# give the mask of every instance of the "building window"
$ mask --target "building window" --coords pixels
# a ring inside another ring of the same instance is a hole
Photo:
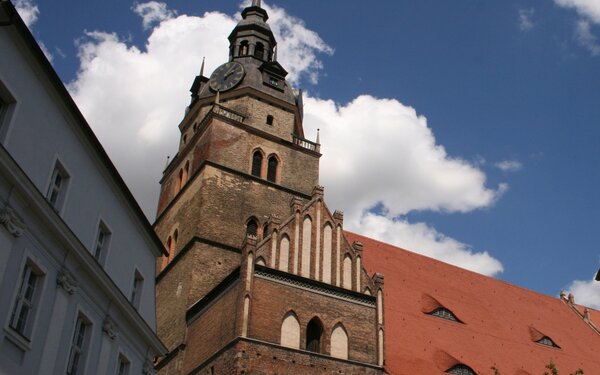
[[[321,324],[320,320],[316,317],[309,322],[307,326],[306,337],[306,350],[313,352],[319,353],[321,349],[321,340],[323,329],[322,322]]]
[[[263,226],[263,238],[267,237],[269,234],[269,224],[267,223],[266,222]]]
[[[331,335],[331,343],[330,348],[332,358],[333,357],[344,359],[348,359],[348,336],[346,331],[342,324],[338,323],[334,328]]]
[[[249,235],[256,236],[257,234],[258,225],[256,220],[253,218],[252,218],[247,222],[246,227],[246,233]]]
[[[446,373],[457,375],[476,375],[476,373],[469,367],[463,364],[458,364],[447,370]]]
[[[276,182],[278,163],[277,159],[274,155],[269,157],[268,161],[267,174],[267,180],[271,182]]]
[[[264,57],[264,45],[260,42],[255,45],[254,56],[259,59],[262,60]]]
[[[30,338],[32,326],[33,316],[36,308],[36,304],[39,299],[39,292],[42,275],[38,270],[34,268],[32,264],[27,263],[24,268],[21,276],[19,289],[15,299],[9,326],[25,338]]]
[[[545,336],[540,339],[541,340],[536,341],[537,343],[548,346],[558,348],[560,348],[554,341],[547,336]]]
[[[184,146],[187,142],[187,134],[184,134],[183,137],[183,144]]]
[[[118,358],[116,375],[128,375],[129,373],[130,362],[129,361],[124,355],[120,354]]]
[[[94,251],[94,256],[99,263],[103,264],[105,260],[109,245],[111,234],[105,224],[101,222],[98,229]]]
[[[266,119],[266,124],[269,125],[273,125],[273,123],[274,117],[272,115],[268,115]]]
[[[281,327],[280,344],[282,346],[297,349],[299,349],[300,345],[300,325],[296,315],[294,312],[290,311],[286,315],[283,320]]]
[[[278,87],[279,85],[279,80],[274,77],[270,76],[268,81],[271,86]]]
[[[86,354],[88,343],[90,324],[82,315],[79,315],[76,322],[67,368],[66,375],[76,375],[84,373]]]
[[[62,207],[64,203],[66,192],[67,185],[69,177],[64,168],[58,161],[55,164],[51,177],[46,197],[48,201],[58,213]]]
[[[241,42],[239,47],[238,56],[244,56],[248,55],[248,50],[249,46],[248,41],[245,40]]]
[[[456,316],[456,315],[449,310],[443,307],[440,307],[427,314],[434,316],[444,319],[462,323]]]
[[[135,270],[134,275],[130,298],[131,303],[137,308],[139,307],[141,296],[144,278],[143,277],[139,272],[138,270]]]
[[[251,174],[254,176],[261,177],[262,162],[263,158],[262,153],[258,150],[256,150],[253,154],[252,161]]]

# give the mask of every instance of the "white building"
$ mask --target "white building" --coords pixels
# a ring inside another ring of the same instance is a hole
[[[9,1],[0,0],[0,374],[148,374],[152,372],[153,357],[164,354],[165,348],[155,334],[155,302],[154,279],[156,258],[165,251],[144,215],[33,37]]]

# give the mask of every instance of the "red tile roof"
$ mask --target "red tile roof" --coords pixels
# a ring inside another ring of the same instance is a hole
[[[360,241],[364,244],[363,256],[364,265],[370,274],[377,272],[384,274],[385,348],[385,368],[390,375],[427,374],[442,374],[457,363],[464,363],[480,374],[493,374],[492,366],[497,367],[502,375],[538,375],[546,371],[545,366],[551,362],[555,363],[561,375],[570,374],[581,367],[587,375],[600,375],[600,337],[562,300],[531,291],[502,281],[466,270],[359,235],[345,232],[349,242]],[[453,312],[463,323],[450,321],[426,314],[436,308],[438,303]],[[545,336],[551,338],[560,348],[549,347],[535,342]],[[592,316],[597,316],[595,309]]]

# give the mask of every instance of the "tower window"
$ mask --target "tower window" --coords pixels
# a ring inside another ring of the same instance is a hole
[[[187,135],[186,133],[183,137],[183,144],[185,145],[187,142]]]
[[[269,125],[273,125],[273,123],[274,117],[272,115],[268,115],[266,119],[266,124]]]
[[[238,52],[238,56],[244,56],[248,55],[248,50],[249,46],[248,41],[243,40],[240,44]]]
[[[269,232],[269,227],[268,223],[265,223],[263,227],[263,238],[268,236]]]
[[[252,162],[251,174],[258,177],[261,177],[262,162],[263,158],[262,154],[259,150],[255,151],[253,155]]]
[[[309,322],[307,326],[306,337],[306,350],[313,352],[319,353],[321,348],[321,339],[323,331],[323,326],[319,319],[316,317]]]
[[[278,164],[277,158],[275,156],[271,156],[268,160],[267,179],[267,180],[272,182],[276,182],[276,180]]]
[[[457,375],[476,375],[476,373],[469,367],[463,364],[458,364],[447,370],[446,373]]]
[[[255,219],[253,218],[251,218],[247,223],[246,228],[246,232],[249,236],[250,235],[256,236],[257,234],[258,225]]]
[[[257,58],[262,60],[264,57],[264,48],[263,44],[259,42],[255,45],[254,56]]]

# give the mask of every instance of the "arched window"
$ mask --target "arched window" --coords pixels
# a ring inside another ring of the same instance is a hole
[[[476,373],[469,367],[463,364],[457,364],[451,368],[446,371],[446,373],[457,375],[476,375]]]
[[[189,175],[189,164],[190,166],[189,160],[187,160],[183,172],[183,183],[185,184],[187,182]]]
[[[331,335],[331,356],[337,358],[348,359],[348,336],[342,324],[338,323],[334,328]]]
[[[319,353],[321,350],[321,339],[323,331],[323,327],[321,322],[318,317],[314,317],[307,325],[306,336],[306,350]]]
[[[258,225],[256,220],[253,218],[252,218],[247,222],[246,227],[246,233],[250,235],[256,236],[257,234]]]
[[[256,150],[253,155],[252,159],[252,163],[251,174],[258,177],[261,177],[262,162],[263,158],[262,153],[258,150]]]
[[[248,54],[248,50],[249,44],[248,46],[248,41],[245,40],[241,42],[239,47],[238,56],[245,56]]]
[[[262,60],[264,57],[264,45],[261,43],[259,42],[255,45],[254,56],[257,58]]]
[[[276,181],[278,162],[277,158],[273,155],[269,157],[268,161],[267,176],[267,180],[272,182],[276,182]]]
[[[187,142],[187,135],[186,133],[183,137],[183,144],[185,145]]]
[[[348,289],[352,289],[352,261],[350,256],[348,255],[347,254],[344,258],[343,263],[343,277],[342,284],[343,288]]]
[[[294,312],[289,311],[286,315],[282,323],[281,328],[281,335],[280,342],[281,346],[292,348],[299,349],[300,345],[300,326],[297,318]]]
[[[265,223],[263,227],[263,238],[267,237],[269,234],[269,227],[268,223]]]
[[[266,122],[267,125],[273,125],[273,123],[274,117],[271,115],[267,115]]]
[[[288,272],[289,266],[289,253],[290,241],[287,235],[283,235],[283,236],[280,243],[279,256],[279,270],[286,272]]]
[[[181,189],[183,185],[183,169],[180,169],[179,171],[178,178],[178,182],[177,191],[181,190]]]

